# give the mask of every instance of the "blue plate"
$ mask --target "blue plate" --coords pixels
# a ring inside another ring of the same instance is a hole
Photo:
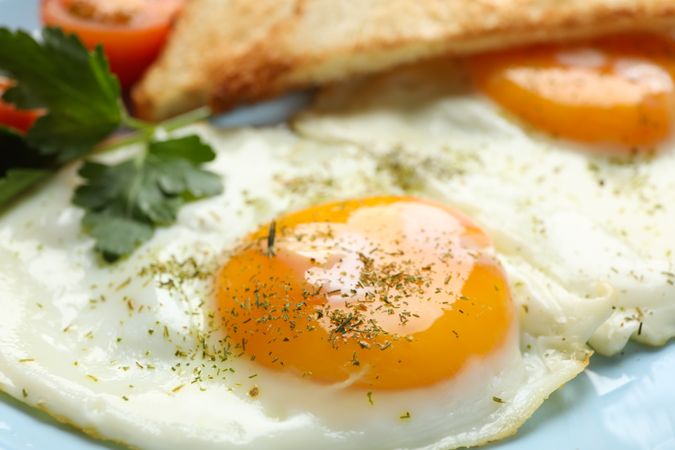
[[[589,369],[552,395],[514,437],[488,448],[497,450],[569,450],[574,449],[587,450],[668,450],[675,449],[675,344],[654,350],[630,344],[621,355],[613,358],[593,357]],[[117,446],[92,440],[66,426],[60,425],[44,414],[35,411],[4,395],[0,395],[0,450],[56,449],[85,450],[122,448]],[[216,124],[226,126],[249,124],[259,125],[282,120],[293,110],[303,105],[307,97],[291,96],[278,101],[238,110],[217,119]],[[38,0],[0,0],[0,25],[33,29],[38,27]]]

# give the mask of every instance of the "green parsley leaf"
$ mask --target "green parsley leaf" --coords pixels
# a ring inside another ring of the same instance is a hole
[[[125,217],[123,213],[114,213],[111,211],[104,211],[102,212],[90,212],[85,215],[82,222],[83,227],[97,240],[96,246],[96,250],[100,252],[104,260],[110,262],[114,262],[122,256],[130,254],[139,246],[153,236],[154,229],[151,224],[131,218]]]
[[[14,169],[6,172],[4,176],[0,178],[0,208],[14,198],[28,189],[38,182],[44,180],[47,176],[51,174],[51,171],[40,169]]]
[[[52,172],[46,168],[47,162],[37,151],[30,147],[19,134],[8,128],[0,127],[0,207],[1,207],[38,182],[46,178]]]
[[[46,108],[47,114],[39,118],[27,134],[26,139],[28,144],[45,155],[53,155],[58,162],[70,161],[86,154],[97,144],[120,126],[123,115],[120,99],[120,88],[117,79],[111,74],[101,47],[89,53],[75,35],[66,35],[62,30],[55,28],[45,28],[42,32],[42,42],[37,42],[29,33],[0,28],[0,68],[18,83],[4,93],[3,99],[23,109]]]
[[[10,128],[5,127],[0,124],[0,175],[4,175],[8,170],[16,168],[28,168],[48,165],[48,160],[40,155],[38,151],[28,145],[22,135]]]
[[[212,149],[195,135],[158,142],[150,142],[146,151],[132,159],[116,165],[105,165],[93,162],[84,163],[79,173],[87,182],[76,190],[73,202],[87,211],[83,220],[84,228],[96,239],[96,248],[107,261],[113,261],[128,254],[151,237],[155,226],[169,224],[175,221],[179,208],[188,202],[222,193],[222,182],[218,175],[201,169],[199,165],[214,159],[215,155]]]

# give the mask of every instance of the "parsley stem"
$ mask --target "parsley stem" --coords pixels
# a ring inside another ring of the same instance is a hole
[[[212,113],[211,109],[208,107],[202,107],[193,110],[160,123],[158,127],[162,128],[168,132],[199,121],[206,120],[211,117]]]
[[[211,115],[211,110],[207,107],[202,107],[167,120],[156,125],[133,118],[127,114],[124,114],[123,123],[127,126],[136,130],[123,135],[118,134],[113,136],[102,143],[95,148],[94,153],[101,153],[134,144],[148,142],[152,137],[156,129],[160,128],[166,131],[172,131],[199,121],[208,119]]]
[[[154,129],[156,125],[152,123],[137,119],[131,116],[125,112],[122,117],[122,124],[129,128],[136,130],[141,130]]]
[[[108,139],[99,145],[94,149],[93,153],[103,153],[134,144],[141,143],[147,141],[147,137],[145,133],[132,132],[122,136],[116,135]]]

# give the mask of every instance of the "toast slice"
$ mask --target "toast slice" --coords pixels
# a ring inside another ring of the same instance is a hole
[[[208,103],[218,112],[239,104],[267,98],[289,90],[336,81],[352,76],[374,72],[411,62],[444,54],[458,55],[535,42],[573,39],[629,30],[664,29],[675,26],[675,3],[671,0],[254,0],[190,0],[163,54],[132,93],[139,116],[149,119],[162,119]]]
[[[217,81],[213,77],[211,66],[227,67],[229,59],[246,52],[257,43],[265,41],[269,35],[276,33],[272,29],[288,21],[292,17],[296,1],[280,0],[188,0],[163,53],[148,71],[132,93],[135,112],[141,117],[152,120],[161,120],[206,105],[215,89]]]

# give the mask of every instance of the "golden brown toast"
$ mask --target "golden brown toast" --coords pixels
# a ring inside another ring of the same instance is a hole
[[[628,30],[675,27],[675,1],[671,0],[190,0],[163,54],[132,93],[140,117],[151,119],[162,119],[208,103],[216,110],[225,110],[237,104],[267,98],[289,90],[340,80],[351,76],[375,72],[414,61],[444,54],[457,55],[534,42],[571,39]]]

